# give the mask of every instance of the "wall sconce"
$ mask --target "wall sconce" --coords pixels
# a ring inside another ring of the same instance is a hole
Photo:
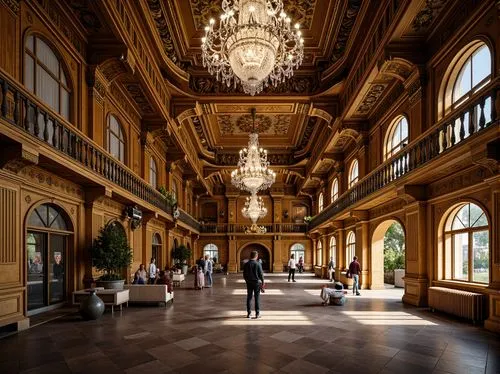
[[[286,208],[283,212],[283,216],[286,220],[289,216],[288,211]]]
[[[223,218],[225,215],[224,209],[223,211],[222,208],[219,212],[219,217]]]
[[[131,219],[131,229],[134,230],[141,226],[142,222],[142,216],[143,218],[142,211],[136,206],[127,206],[125,210],[125,216],[130,219]]]

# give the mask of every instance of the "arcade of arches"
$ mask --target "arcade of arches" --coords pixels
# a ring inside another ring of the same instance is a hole
[[[305,271],[327,279],[330,257],[335,263],[335,278],[347,282],[344,272],[355,254],[361,262],[361,289],[384,288],[384,238],[391,224],[401,225],[404,303],[426,307],[429,287],[437,286],[483,293],[487,302],[485,329],[500,332],[500,179],[499,175],[500,43],[499,1],[413,1],[407,0],[353,1],[284,1],[302,25],[305,42],[305,60],[292,79],[251,98],[237,88],[224,86],[206,72],[200,57],[204,21],[220,11],[220,1],[168,0],[124,1],[0,0],[0,31],[3,36],[0,61],[0,327],[15,324],[20,329],[29,326],[30,316],[67,304],[73,291],[88,287],[100,275],[93,266],[88,249],[104,225],[113,220],[123,228],[134,255],[126,280],[142,264],[155,256],[159,267],[173,266],[172,248],[183,245],[191,249],[190,263],[208,253],[227,273],[238,273],[251,250],[258,249],[265,271],[275,273],[284,271],[291,253],[303,257]],[[256,109],[260,143],[269,153],[270,168],[277,172],[276,183],[260,194],[269,213],[258,222],[268,230],[263,234],[245,233],[250,222],[241,212],[247,196],[231,185],[230,175],[237,163],[238,150],[247,145],[252,107]]]

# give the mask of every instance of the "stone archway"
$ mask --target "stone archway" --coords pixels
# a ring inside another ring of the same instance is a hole
[[[239,257],[238,261],[239,271],[243,271],[243,266],[246,261],[250,258],[250,253],[255,250],[259,253],[259,257],[262,261],[262,267],[264,271],[271,271],[271,258],[269,250],[263,245],[258,243],[250,243],[245,245],[240,249],[239,253]]]
[[[395,223],[401,226],[404,232],[404,227],[400,221],[395,219],[389,219],[378,224],[372,236],[371,247],[371,255],[370,268],[371,272],[369,289],[384,289],[384,244],[385,236],[389,228]]]

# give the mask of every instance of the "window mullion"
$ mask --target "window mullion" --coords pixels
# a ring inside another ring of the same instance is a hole
[[[468,246],[469,254],[468,252],[469,264],[469,281],[472,282],[473,282],[473,260],[474,256],[473,251],[473,245],[472,247],[473,241],[473,233],[474,232],[470,231],[468,233]]]

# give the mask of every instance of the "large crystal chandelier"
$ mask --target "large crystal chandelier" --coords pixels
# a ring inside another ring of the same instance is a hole
[[[258,191],[268,189],[275,181],[276,174],[268,168],[269,164],[267,157],[267,151],[259,147],[258,134],[255,130],[255,118],[256,112],[255,108],[252,108],[252,114],[253,124],[252,133],[250,133],[248,147],[240,150],[239,155],[238,168],[232,171],[231,176],[231,181],[233,185],[239,189],[247,191],[253,194],[257,194]]]
[[[299,67],[303,59],[303,40],[298,22],[292,28],[290,17],[285,13],[282,0],[222,0],[222,9],[224,13],[220,17],[219,27],[215,28],[216,21],[212,18],[205,28],[205,35],[202,39],[202,54],[203,64],[211,74],[227,86],[236,85],[241,82],[244,92],[253,95],[259,93],[270,83],[275,86],[293,75],[293,71]]]

